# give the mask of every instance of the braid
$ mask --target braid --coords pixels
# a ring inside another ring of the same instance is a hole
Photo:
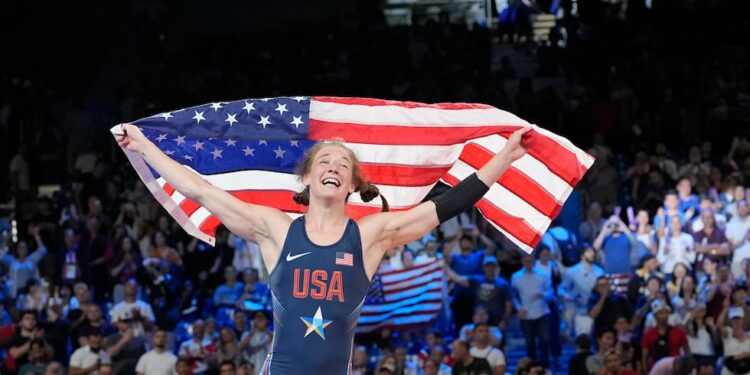
[[[309,200],[310,188],[308,184],[303,191],[294,194],[293,199],[297,204],[308,206],[309,204]]]
[[[364,182],[364,189],[358,189],[362,200],[365,202],[368,202],[379,196],[381,197],[382,205],[382,212],[386,212],[389,211],[389,207],[388,203],[386,199],[379,191],[376,185],[372,184],[368,182]]]

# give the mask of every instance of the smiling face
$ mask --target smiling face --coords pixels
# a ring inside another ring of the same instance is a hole
[[[324,145],[313,154],[310,160],[311,163],[307,169],[306,173],[302,175],[302,183],[310,188],[310,193],[311,197],[319,197],[325,199],[335,199],[339,198],[345,200],[347,196],[356,190],[358,184],[354,181],[355,177],[354,171],[356,160],[351,152],[342,146],[335,144]]]

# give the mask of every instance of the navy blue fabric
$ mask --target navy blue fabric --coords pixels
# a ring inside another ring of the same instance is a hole
[[[273,347],[264,367],[268,367],[268,373],[274,375],[309,374],[348,374],[350,370],[351,354],[355,330],[370,282],[367,277],[363,260],[359,228],[353,220],[349,220],[341,239],[332,245],[319,246],[310,241],[305,230],[305,221],[303,216],[292,222],[278,262],[270,277],[274,315],[274,336]]]

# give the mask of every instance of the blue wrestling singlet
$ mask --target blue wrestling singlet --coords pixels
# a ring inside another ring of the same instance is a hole
[[[301,374],[342,375],[351,373],[351,359],[354,334],[360,315],[361,309],[370,284],[364,266],[360,234],[357,224],[350,219],[341,239],[332,245],[319,246],[310,241],[306,233],[304,215],[293,221],[290,227],[276,267],[270,274],[270,280],[273,302],[274,328],[273,344],[260,373],[272,375],[296,375]]]

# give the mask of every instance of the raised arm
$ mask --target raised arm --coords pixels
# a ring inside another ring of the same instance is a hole
[[[122,126],[123,134],[115,136],[119,145],[126,150],[138,152],[146,161],[154,169],[181,194],[199,203],[219,219],[230,231],[247,240],[258,243],[263,251],[264,260],[275,264],[288,227],[291,220],[285,213],[273,208],[245,203],[225,191],[214,186],[189,169],[173,160],[156,147],[152,142],[145,137],[137,126],[126,124]],[[268,254],[272,249],[276,249],[275,254]]]
[[[486,193],[489,188],[507,169],[513,162],[523,156],[527,152],[521,144],[522,136],[529,131],[532,127],[525,127],[513,133],[502,150],[496,154],[480,169],[457,185],[430,201],[424,202],[410,210],[377,214],[366,217],[360,221],[360,227],[365,255],[365,265],[368,275],[373,275],[383,255],[386,250],[403,245],[420,238],[431,229],[440,223],[468,209]]]

